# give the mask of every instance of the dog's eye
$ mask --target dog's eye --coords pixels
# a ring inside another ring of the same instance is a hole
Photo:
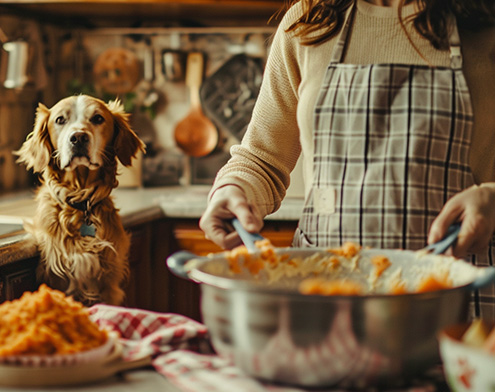
[[[60,116],[56,118],[55,121],[56,124],[62,125],[66,123],[66,119],[62,116]]]
[[[99,114],[95,114],[90,120],[94,125],[98,125],[103,123],[105,121],[103,116]]]

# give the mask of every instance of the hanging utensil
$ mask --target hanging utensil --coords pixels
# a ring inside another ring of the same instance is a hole
[[[155,84],[155,61],[154,52],[153,48],[150,43],[147,47],[145,52],[143,65],[144,71],[144,79],[140,88],[143,93],[141,105],[148,110],[152,110],[153,105],[158,101],[159,97],[159,90],[156,89]]]
[[[180,82],[184,81],[186,64],[186,52],[182,50],[181,35],[177,32],[172,32],[169,36],[169,48],[162,51],[162,70],[165,80],[172,82]]]
[[[10,89],[19,89],[24,87],[29,81],[29,74],[28,76],[30,57],[30,50],[28,42],[21,40],[17,40],[3,43],[3,48],[8,54],[8,59],[6,77],[4,83],[4,87]]]
[[[107,49],[98,55],[93,66],[93,71],[96,87],[106,93],[117,95],[124,95],[132,91],[139,81],[141,76],[140,64],[138,59],[134,52],[122,47],[116,47]]]
[[[165,79],[170,82],[178,82],[184,80],[184,68],[186,58],[185,53],[179,50],[163,50],[162,53],[162,68]]]
[[[201,104],[199,91],[202,83],[204,60],[202,53],[196,52],[190,52],[187,59],[186,80],[186,84],[189,88],[190,92],[190,110],[186,117],[179,122],[176,126],[174,134],[177,146],[186,154],[193,157],[199,157],[206,156],[214,150],[218,143],[219,136],[216,127],[211,121],[203,112]]]
[[[225,129],[237,139],[241,140],[247,128],[261,85],[263,73],[263,65],[261,59],[243,54],[239,54],[232,57],[228,60],[213,74],[206,78],[200,89],[200,94],[203,104],[205,112],[222,130]]]

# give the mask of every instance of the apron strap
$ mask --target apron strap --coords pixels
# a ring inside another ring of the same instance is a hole
[[[348,34],[350,26],[352,19],[352,14],[355,7],[355,1],[347,10],[345,15],[344,24],[341,30],[337,39],[337,42],[332,51],[330,64],[336,64],[342,62]]]
[[[453,14],[450,14],[448,21],[449,28],[450,32],[449,37],[450,52],[451,64],[452,69],[457,70],[462,69],[462,62],[463,62],[462,58],[461,45],[456,18]]]

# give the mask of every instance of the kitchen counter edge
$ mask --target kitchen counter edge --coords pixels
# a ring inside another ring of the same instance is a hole
[[[123,224],[126,228],[164,218],[184,219],[182,218],[199,219],[206,207],[209,186],[194,185],[187,187],[180,186],[147,188],[117,188],[112,194],[116,206],[119,210]],[[36,245],[31,241],[29,234],[23,231],[0,237],[0,266],[23,259],[38,256]],[[302,210],[303,200],[299,198],[286,198],[277,212],[266,217],[267,220],[281,220],[294,221],[298,220]],[[11,205],[12,199],[18,197],[25,203],[30,193],[23,192],[18,195],[0,200],[0,212],[3,204],[7,202]],[[35,207],[35,202],[33,197],[32,211]]]

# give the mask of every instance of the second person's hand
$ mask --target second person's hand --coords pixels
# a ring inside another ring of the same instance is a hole
[[[212,241],[224,249],[231,249],[242,244],[240,237],[230,224],[232,218],[237,217],[244,228],[250,232],[259,232],[263,226],[263,220],[256,206],[249,202],[244,192],[240,187],[233,185],[229,185],[218,189],[212,196],[205,211],[200,220],[199,225],[205,234],[207,239]]]
[[[457,221],[462,222],[461,230],[456,243],[451,253],[455,256],[460,257],[464,257],[469,253],[476,253],[486,250],[490,239],[495,231],[495,184],[488,183],[480,186],[475,185],[455,195],[447,201],[442,210],[432,224],[428,239],[429,244],[435,242],[442,238],[446,232],[449,225]]]

